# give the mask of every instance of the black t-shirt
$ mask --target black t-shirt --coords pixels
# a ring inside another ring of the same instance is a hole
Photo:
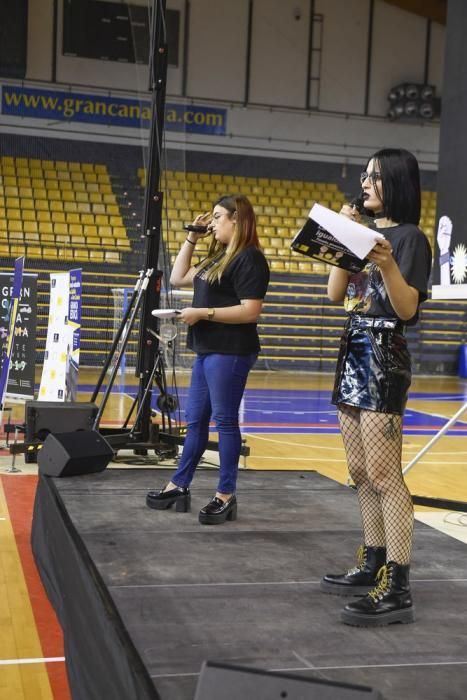
[[[194,276],[194,287],[193,308],[218,308],[239,305],[242,299],[263,299],[266,293],[269,281],[269,267],[263,254],[258,248],[250,247],[240,252],[226,268],[219,282],[208,283],[205,278],[209,269],[204,268]],[[256,323],[231,324],[202,320],[188,328],[187,346],[197,353],[246,354],[259,352],[260,347]]]
[[[378,230],[391,244],[393,251],[393,256],[399,267],[401,273],[407,284],[419,290],[419,304],[427,299],[428,283],[431,270],[432,254],[430,245],[424,233],[415,224],[402,224]],[[361,272],[351,275],[349,280],[344,303],[345,310],[350,314],[356,314],[374,317],[397,318],[397,315],[390,302],[380,271],[374,263],[369,263]],[[418,306],[417,313],[409,320],[403,322],[407,325],[414,325],[418,318]]]

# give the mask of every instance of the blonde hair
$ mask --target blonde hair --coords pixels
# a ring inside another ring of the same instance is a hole
[[[249,247],[260,247],[256,229],[256,217],[252,206],[248,198],[242,195],[224,195],[215,202],[213,207],[219,206],[227,210],[230,220],[236,213],[236,224],[233,236],[230,242],[226,245],[218,241],[213,237],[209,247],[207,256],[197,267],[198,272],[209,267],[206,277],[207,283],[220,282],[222,275],[227,267],[240,252]]]

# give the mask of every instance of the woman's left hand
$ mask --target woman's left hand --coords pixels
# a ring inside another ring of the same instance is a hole
[[[189,307],[181,309],[181,313],[177,316],[177,320],[181,320],[191,326],[201,320],[205,320],[205,310],[199,308]]]
[[[376,264],[380,269],[384,269],[394,262],[394,259],[392,255],[393,250],[391,245],[389,241],[385,239],[378,241],[374,247],[368,255],[368,259],[372,262]]]

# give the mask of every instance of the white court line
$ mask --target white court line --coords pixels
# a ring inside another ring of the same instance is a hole
[[[0,660],[0,666],[19,665],[29,664],[50,663],[60,663],[65,661],[65,657],[47,657],[43,658],[36,658],[14,659],[6,659]]]
[[[463,666],[467,665],[467,661],[442,661],[438,662],[423,662],[405,663],[383,664],[361,664],[337,666],[315,666],[315,665],[299,667],[290,667],[267,669],[271,673],[283,673],[303,671],[316,671],[358,669],[397,668],[408,667],[406,668],[419,667],[452,666]],[[151,674],[151,678],[177,678],[199,676],[199,673],[179,673]]]
[[[236,587],[259,586],[280,586],[303,585],[319,585],[320,579],[316,580],[292,581],[266,581],[244,582],[222,582],[200,583],[170,583],[148,584],[133,585],[129,584],[123,585],[115,585],[111,586],[112,590],[133,589],[187,588],[196,587]],[[467,583],[467,578],[439,578],[417,579],[411,578],[411,584],[426,583],[453,583],[458,582],[463,583]]]

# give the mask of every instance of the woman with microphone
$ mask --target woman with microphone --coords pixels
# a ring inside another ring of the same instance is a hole
[[[411,496],[403,478],[401,462],[402,440],[402,420],[411,381],[411,363],[404,329],[417,323],[420,303],[426,299],[432,256],[427,238],[418,227],[421,207],[420,179],[417,159],[404,149],[382,149],[372,156],[360,178],[365,211],[374,213],[376,230],[384,236],[369,253],[367,267],[356,275],[333,266],[328,279],[328,296],[332,302],[343,301],[348,317],[340,346],[332,402],[336,405],[350,475],[356,486],[363,527],[363,541],[356,566],[345,573],[326,575],[321,582],[322,591],[339,595],[363,596],[343,609],[341,619],[344,623],[363,627],[412,622],[414,615],[409,579],[413,524],[413,508]],[[346,204],[340,214],[358,219],[356,208]]]
[[[171,284],[177,287],[194,286],[193,306],[183,309],[177,318],[188,324],[187,346],[196,353],[186,409],[187,432],[181,457],[176,471],[167,485],[160,490],[148,492],[146,502],[149,507],[160,510],[175,507],[177,511],[185,512],[190,509],[190,486],[197,466],[207,446],[210,420],[214,420],[219,436],[219,479],[215,495],[199,513],[199,521],[203,524],[218,524],[237,518],[236,484],[241,445],[241,437],[239,425],[239,410],[249,372],[255,362],[260,349],[257,327],[269,281],[269,268],[258,241],[255,213],[249,200],[243,195],[226,195],[215,201],[212,213],[197,216],[192,225],[174,263],[170,279]],[[207,257],[196,266],[192,266],[192,256],[199,238],[212,234]]]

